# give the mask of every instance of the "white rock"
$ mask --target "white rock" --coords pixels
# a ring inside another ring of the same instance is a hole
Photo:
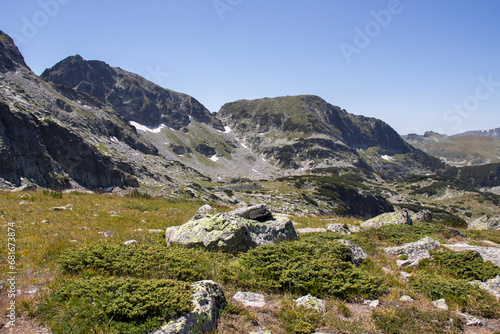
[[[264,295],[256,293],[248,292],[243,292],[239,291],[231,298],[241,303],[246,306],[251,307],[263,307],[266,305]]]

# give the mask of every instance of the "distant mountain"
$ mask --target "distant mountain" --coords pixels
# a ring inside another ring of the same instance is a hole
[[[440,159],[444,162],[456,167],[480,165],[500,162],[500,138],[494,135],[499,129],[484,131],[474,131],[452,136],[443,135],[433,132],[426,132],[423,136],[411,134],[404,137],[407,142],[412,145],[431,155]]]
[[[493,137],[500,137],[500,128],[494,128],[496,129],[485,130],[469,131],[451,136],[452,137],[474,136]]]

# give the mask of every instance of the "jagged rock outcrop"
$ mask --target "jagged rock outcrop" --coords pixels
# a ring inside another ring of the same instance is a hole
[[[204,333],[214,330],[217,326],[217,321],[220,311],[224,306],[226,302],[225,296],[222,288],[219,284],[209,280],[194,282],[191,286],[193,290],[193,299],[192,297],[193,310],[189,313],[169,323],[152,333],[153,334],[181,334]]]
[[[69,87],[75,90],[89,94],[95,97],[102,103],[110,106],[128,121],[134,121],[147,126],[156,127],[162,124],[177,130],[191,123],[191,118],[199,122],[206,123],[223,132],[224,129],[220,121],[213,116],[204,106],[191,96],[165,89],[137,75],[109,65],[104,62],[95,60],[86,61],[79,54],[65,59],[43,72],[41,77],[46,80]]]
[[[360,224],[360,227],[365,229],[370,228],[378,228],[385,225],[403,224],[412,225],[413,223],[409,214],[408,210],[404,209],[399,211],[386,213],[382,214],[371,219],[367,220]]]
[[[481,217],[468,224],[468,229],[483,230],[499,230],[500,228],[500,215],[498,215],[491,217],[489,215],[485,215]]]
[[[210,215],[200,218],[195,217],[186,223],[180,226],[168,227],[165,234],[167,245],[178,244],[188,247],[204,247],[209,250],[216,251],[223,251],[233,253],[245,252],[259,246],[276,242],[288,240],[297,239],[298,236],[292,222],[287,218],[283,216],[269,217],[266,221],[261,221],[243,218],[233,212]]]

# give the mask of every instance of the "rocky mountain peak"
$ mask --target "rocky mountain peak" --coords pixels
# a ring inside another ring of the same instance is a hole
[[[0,30],[0,72],[4,73],[8,71],[12,71],[19,67],[28,67],[26,64],[22,55],[11,37]]]
[[[76,90],[90,94],[119,113],[127,122],[135,122],[150,127],[157,127],[163,124],[177,130],[190,124],[192,120],[209,124],[220,131],[224,129],[221,122],[217,119],[199,102],[190,96],[161,87],[136,74],[128,72],[116,67],[112,67],[105,62],[93,60],[85,60],[79,54],[65,59],[43,72],[41,77],[47,81],[66,86]]]

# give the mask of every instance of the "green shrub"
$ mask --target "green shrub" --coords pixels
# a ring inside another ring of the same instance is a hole
[[[385,290],[384,276],[381,270],[376,272],[375,267],[356,267],[350,262],[351,258],[348,247],[334,240],[326,241],[320,238],[307,238],[306,240],[294,241],[262,246],[243,255],[233,263],[221,269],[221,277],[225,280],[247,288],[252,288],[270,291],[288,291],[302,294],[309,293],[318,297],[325,296],[335,296],[341,298],[353,298],[362,296],[366,298],[379,296]]]
[[[307,334],[313,333],[315,329],[323,324],[323,314],[315,310],[307,308],[303,306],[297,306],[290,296],[284,298],[280,310],[274,314],[281,322],[286,333]]]
[[[461,310],[471,314],[491,318],[500,316],[500,303],[495,297],[476,285],[470,284],[466,281],[447,277],[442,277],[437,275],[421,274],[411,281],[410,285],[417,291],[422,293],[433,300],[444,298],[449,303],[456,304]]]
[[[126,195],[127,197],[131,198],[148,199],[152,199],[153,197],[152,195],[146,192],[142,192],[140,191],[136,188],[134,188],[132,192]]]
[[[62,333],[145,333],[160,327],[165,322],[191,310],[191,291],[188,283],[171,280],[150,280],[115,277],[106,278],[100,277],[93,277],[88,279],[80,278],[65,282],[50,295],[44,299],[38,308],[37,314],[44,322],[48,323],[55,334]]]
[[[428,263],[429,266],[434,267],[438,267],[438,271],[442,274],[444,272],[454,278],[468,281],[475,280],[479,280],[484,281],[488,279],[493,278],[497,275],[500,275],[500,267],[489,261],[484,261],[479,253],[470,250],[468,251],[456,252],[452,251],[442,252],[432,251],[430,252],[433,257]]]
[[[427,236],[440,240],[452,238],[453,236],[450,231],[450,230],[443,226],[430,223],[420,223],[413,225],[389,225],[383,226],[377,229],[370,229],[359,232],[359,236],[366,238],[370,238],[375,240],[387,242],[390,245],[401,245],[405,243],[415,242]]]
[[[383,309],[374,310],[372,317],[377,327],[386,334],[428,334],[432,333],[441,334],[461,333],[463,324],[462,319],[450,311],[442,311],[434,310],[430,311],[420,310],[414,306],[401,308]]]
[[[200,249],[190,249],[180,246],[166,247],[162,245],[134,245],[92,244],[85,247],[73,250],[63,256],[61,262],[63,270],[72,273],[79,273],[90,271],[115,276],[127,276],[139,278],[168,278],[191,282],[204,279],[215,279],[218,264],[223,263],[227,257],[221,253],[209,252]]]

